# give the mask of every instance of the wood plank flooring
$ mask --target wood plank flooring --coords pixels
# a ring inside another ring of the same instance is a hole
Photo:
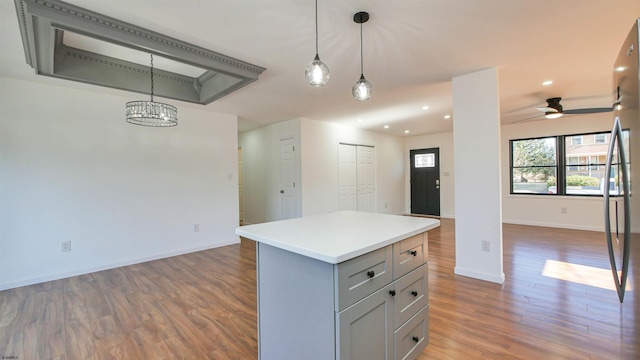
[[[239,244],[0,292],[0,357],[16,357],[21,360],[56,359],[257,359],[255,245],[248,240]],[[512,225],[504,225],[504,271],[507,278],[504,286],[454,275],[454,222],[442,218],[442,227],[429,231],[430,344],[418,359],[640,359],[640,304],[631,304],[636,316],[623,313],[614,291],[540,275],[546,265],[567,263],[605,269],[609,267],[602,233]],[[583,274],[590,281],[597,280],[597,275]]]

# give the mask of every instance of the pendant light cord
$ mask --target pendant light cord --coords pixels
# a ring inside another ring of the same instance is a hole
[[[362,27],[362,23],[360,23],[361,27],[360,36],[361,34],[361,76],[363,76],[363,44]]]
[[[316,56],[318,53],[318,11],[317,0],[315,2],[315,26],[316,44]]]
[[[150,71],[151,75],[151,102],[153,102],[154,88],[154,71],[153,60],[153,56],[151,53],[151,67]]]

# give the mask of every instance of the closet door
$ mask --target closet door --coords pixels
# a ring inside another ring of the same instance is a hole
[[[338,156],[339,170],[339,210],[355,210],[360,211],[375,212],[375,148],[370,146],[366,146],[347,144],[339,144],[339,152]]]
[[[357,146],[357,207],[358,211],[375,212],[375,152],[373,147],[365,146]]]
[[[357,191],[356,173],[357,169],[356,162],[356,146],[345,144],[339,144],[339,154],[338,158],[339,164],[339,210],[357,210]]]

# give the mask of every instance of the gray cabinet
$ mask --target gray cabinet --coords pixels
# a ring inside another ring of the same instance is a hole
[[[347,359],[379,359],[383,360],[415,358],[425,347],[428,341],[428,287],[427,264],[422,264],[417,268],[399,278],[337,314],[338,333],[336,334],[340,360]]]
[[[337,332],[339,359],[362,360],[380,360],[393,359],[394,354],[393,302],[389,292],[392,285],[387,285],[359,302],[338,313],[336,322],[338,325]]]
[[[427,236],[425,232],[337,264],[331,264],[264,244],[258,243],[257,250],[259,358],[263,360],[298,359],[334,359],[347,360],[364,359],[368,360],[415,359],[428,344],[428,289]]]

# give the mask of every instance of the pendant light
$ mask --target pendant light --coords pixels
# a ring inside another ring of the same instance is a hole
[[[325,85],[328,81],[330,77],[330,73],[329,69],[326,64],[321,61],[318,54],[318,21],[317,0],[315,2],[315,24],[316,46],[316,54],[314,60],[308,64],[305,70],[305,76],[307,80],[311,86],[317,87]]]
[[[171,105],[153,101],[154,89],[154,78],[153,55],[151,55],[151,65],[150,69],[151,77],[151,101],[132,101],[126,103],[126,121],[132,124],[153,127],[169,127],[176,126],[178,121],[177,116],[177,108]]]
[[[369,14],[366,12],[359,12],[354,15],[353,20],[360,25],[361,29],[360,30],[361,70],[361,75],[358,81],[354,84],[352,89],[352,93],[355,99],[361,101],[367,100],[370,98],[372,91],[372,86],[370,82],[364,77],[363,72],[363,61],[362,38],[362,24],[369,20]]]

